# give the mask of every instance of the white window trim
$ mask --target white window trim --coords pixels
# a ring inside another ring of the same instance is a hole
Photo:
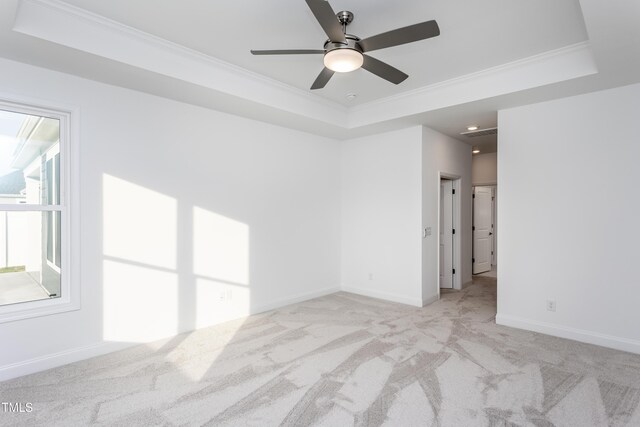
[[[76,107],[54,105],[38,100],[0,93],[0,109],[33,115],[55,118],[60,120],[60,155],[61,175],[60,190],[61,206],[28,205],[24,204],[4,205],[1,210],[12,211],[34,211],[56,210],[62,212],[61,235],[62,250],[61,269],[61,297],[0,306],[0,323],[16,321],[74,311],[81,309],[80,268],[80,261],[79,180],[79,161],[78,132],[79,111]]]
[[[47,151],[45,157],[47,161],[53,159],[56,155],[60,153],[60,149],[61,141],[59,140],[57,141],[59,142]],[[50,268],[55,271],[59,274],[61,274],[61,268],[56,265],[47,258],[46,262],[49,267]],[[53,257],[55,261],[56,249],[56,233],[52,234],[54,240],[53,245],[54,254]],[[58,185],[61,189],[65,186],[61,181]],[[62,199],[62,192],[61,197]]]

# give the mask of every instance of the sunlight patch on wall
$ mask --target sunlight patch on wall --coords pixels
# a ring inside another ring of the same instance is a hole
[[[176,269],[177,247],[177,203],[175,199],[115,177],[105,174],[103,178],[104,255],[154,266],[170,269]]]
[[[104,312],[103,336],[105,340],[144,343],[171,336],[177,334],[178,316],[178,279],[177,274],[115,261],[105,260],[103,264],[104,278],[103,306]]]
[[[195,206],[193,211],[194,247],[194,273],[197,277],[196,286],[196,327],[201,328],[248,315],[250,304],[249,273],[249,226],[241,222]]]
[[[242,285],[248,285],[249,281],[249,225],[201,208],[195,207],[193,212],[194,268],[194,275]]]
[[[178,327],[178,275],[176,271],[177,259],[177,201],[173,198],[115,177],[105,174],[103,178],[103,243],[105,259],[103,265],[103,334],[104,340],[127,342],[148,342],[177,334]]]

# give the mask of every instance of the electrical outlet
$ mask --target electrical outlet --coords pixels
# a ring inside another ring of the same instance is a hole
[[[556,312],[556,301],[551,300],[547,300],[546,307],[547,307],[547,311],[554,312]]]
[[[220,290],[219,295],[219,301],[223,302],[227,301],[231,301],[232,297],[232,290],[230,289],[226,289],[228,290]]]

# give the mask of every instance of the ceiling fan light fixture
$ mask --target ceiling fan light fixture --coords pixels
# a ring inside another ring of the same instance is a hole
[[[347,26],[354,20],[354,14],[349,11],[341,11],[336,14],[327,0],[304,0],[328,38],[324,43],[323,50],[315,49],[255,50],[251,50],[252,55],[301,55],[324,54],[324,66],[311,86],[311,90],[323,89],[335,73],[347,73],[361,68],[393,84],[397,85],[408,79],[408,75],[388,64],[366,54],[370,52],[424,40],[440,35],[440,29],[435,19],[399,28],[362,39],[355,35],[347,33]]]
[[[326,53],[324,57],[324,63],[325,67],[335,72],[344,73],[354,71],[362,67],[364,60],[363,54],[354,49],[348,48],[341,48],[332,50]]]

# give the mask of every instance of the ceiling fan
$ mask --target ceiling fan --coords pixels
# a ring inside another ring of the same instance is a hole
[[[316,50],[310,49],[280,50],[251,50],[252,55],[281,55],[324,54],[324,68],[311,86],[312,90],[324,88],[335,72],[350,72],[362,68],[394,84],[398,84],[404,81],[409,75],[385,63],[366,54],[371,51],[405,44],[437,36],[441,33],[435,20],[428,21],[390,31],[363,39],[346,33],[346,27],[353,21],[354,15],[348,11],[342,11],[336,14],[328,2],[324,0],[305,0],[308,6],[329,38],[324,44],[324,48]]]

